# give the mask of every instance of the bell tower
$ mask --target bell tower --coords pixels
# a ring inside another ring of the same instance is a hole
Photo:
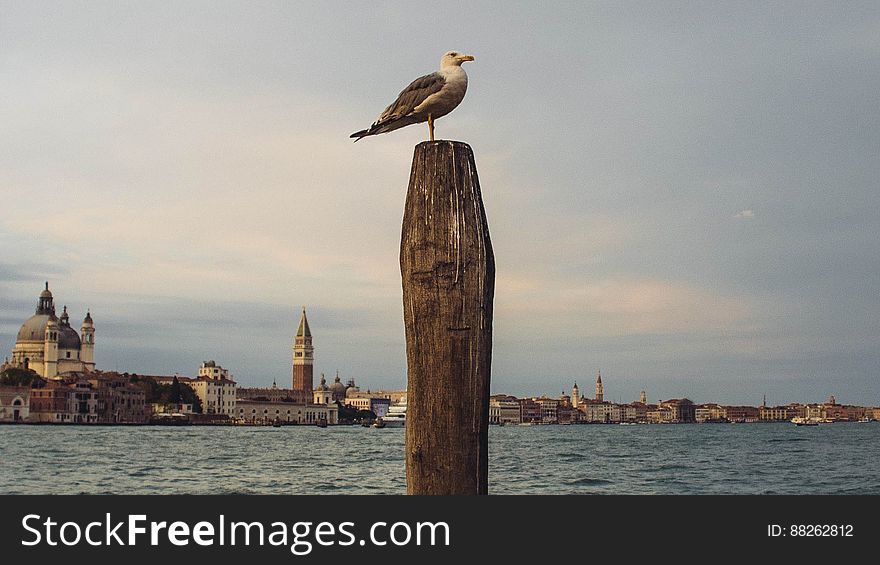
[[[43,359],[44,363],[42,376],[47,379],[52,378],[58,375],[58,336],[60,328],[53,309],[49,316],[45,330],[44,347],[44,354]]]
[[[94,357],[94,339],[95,331],[93,321],[89,310],[83,321],[81,329],[81,354],[80,358],[86,371],[93,371],[95,366]]]
[[[305,307],[303,306],[301,318],[294,341],[293,348],[293,364],[292,389],[306,393],[306,398],[311,398],[313,389],[313,367],[314,359],[313,357],[314,349],[312,345],[312,338],[306,315]]]
[[[598,402],[603,402],[604,395],[604,391],[601,376],[601,372],[597,370],[597,379],[595,387],[595,400]]]

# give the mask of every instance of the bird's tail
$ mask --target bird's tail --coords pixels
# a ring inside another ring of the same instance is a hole
[[[350,135],[350,138],[354,138],[355,143],[364,137],[371,135],[370,129],[365,129],[354,133]]]

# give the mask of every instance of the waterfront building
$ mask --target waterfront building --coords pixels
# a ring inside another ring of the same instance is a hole
[[[492,424],[519,424],[522,420],[522,410],[520,401],[514,397],[506,395],[492,395],[489,400],[489,422]]]
[[[346,406],[350,406],[356,409],[369,411],[376,415],[376,417],[384,417],[388,412],[391,402],[388,398],[368,398],[346,398],[344,403]]]
[[[584,413],[583,421],[587,423],[603,423],[620,422],[620,410],[615,411],[614,406],[611,402],[600,401],[596,400],[586,399],[582,404],[581,409]]]
[[[236,392],[236,396],[238,400],[253,400],[295,402],[303,404],[313,400],[313,394],[300,390],[296,390],[289,388],[279,388],[274,380],[271,387],[237,387]]]
[[[522,423],[540,423],[542,420],[542,409],[541,405],[531,399],[520,399],[521,419]]]
[[[690,423],[695,421],[695,407],[692,401],[686,398],[681,399],[673,399],[660,402],[660,407],[669,410],[669,413],[664,415],[669,417],[669,421],[676,423]]]
[[[189,382],[202,404],[202,411],[206,414],[212,414],[225,415],[229,417],[234,417],[237,397],[236,392],[237,385],[234,379],[227,370],[221,367],[212,360],[203,363],[199,370],[199,376]]]
[[[805,406],[805,418],[813,420],[824,420],[826,417],[825,404],[810,404]]]
[[[314,348],[312,342],[312,337],[306,315],[305,307],[303,306],[300,322],[294,339],[292,360],[293,364],[292,377],[292,390],[301,391],[307,398],[311,398],[313,387]]]
[[[789,421],[798,415],[800,411],[796,406],[789,405],[787,406],[774,406],[776,407],[762,406],[759,410],[759,418],[761,422]]]
[[[578,409],[580,401],[580,396],[579,389],[576,382],[575,382],[572,388],[571,400],[573,408]]]
[[[633,415],[633,422],[646,423],[648,420],[647,414],[649,410],[656,409],[656,405],[650,405],[643,402],[635,402],[630,405],[632,409]],[[640,398],[645,396],[640,395]]]
[[[631,404],[612,404],[612,412],[611,419],[615,422],[636,422],[638,418],[638,411],[635,405]]]
[[[391,402],[390,398],[381,394],[361,393],[359,389],[354,385],[353,379],[350,379],[345,391],[345,395],[342,402],[345,406],[349,406],[359,410],[372,412],[377,417],[384,417],[388,412]],[[327,393],[332,401],[335,395],[330,387],[326,387],[324,376],[322,375],[321,386],[327,389]]]
[[[11,360],[2,367],[13,367],[33,370],[41,377],[49,379],[68,374],[89,372],[95,369],[94,355],[95,333],[93,321],[89,311],[85,316],[79,333],[70,326],[69,316],[65,305],[60,318],[56,317],[54,298],[47,284],[39,296],[35,314],[25,321],[18,332]]]
[[[68,382],[57,380],[50,380],[41,388],[36,388],[31,390],[30,421],[46,423],[85,424],[99,423],[98,393],[88,381],[75,380]]]
[[[151,403],[151,414],[180,414],[187,415],[194,414],[193,404],[189,403]]]
[[[661,404],[647,411],[647,419],[648,423],[658,424],[675,423],[674,414],[672,408],[665,406]]]
[[[326,404],[302,403],[279,401],[270,401],[243,399],[239,399],[236,406],[236,418],[241,422],[253,424],[267,424],[278,422],[285,424],[315,424],[322,422],[332,425],[338,423],[338,406],[334,403]]]
[[[218,365],[214,360],[203,362],[200,368],[198,377],[190,377],[178,375],[170,376],[157,376],[149,377],[159,383],[170,384],[176,378],[179,383],[189,386],[200,400],[203,414],[210,415],[218,415],[232,417],[236,415],[236,403],[238,396],[237,383],[227,370]]]
[[[97,403],[98,423],[146,423],[149,419],[150,413],[149,408],[146,404],[146,394],[144,389],[136,384],[132,383],[130,376],[112,372],[107,373],[98,371],[88,375],[86,380],[97,394],[98,405]]]
[[[557,423],[562,424],[570,424],[580,418],[572,415],[574,412],[578,412],[573,406],[571,398],[563,391],[560,396],[556,409],[556,413]]]
[[[726,412],[723,406],[712,403],[708,404],[702,404],[696,407],[695,408],[695,421],[699,423],[727,422]]]
[[[539,405],[540,411],[540,418],[537,422],[544,424],[554,424],[558,423],[558,409],[559,401],[545,396],[532,398],[532,401]]]
[[[826,418],[835,421],[856,421],[865,416],[868,413],[864,407],[849,405],[843,405],[835,403],[831,404],[825,406]]]
[[[407,390],[393,390],[387,391],[383,390],[373,391],[368,390],[364,392],[356,387],[346,389],[346,398],[384,398],[389,400],[391,404],[401,404],[406,402],[407,398]]]
[[[104,373],[98,371],[83,375],[71,375],[35,383],[30,391],[29,413],[26,421],[41,423],[73,423],[80,424],[145,423],[149,415],[145,400],[145,390],[139,386],[131,383],[128,376],[115,373]]]
[[[750,406],[724,406],[725,416],[728,421],[741,423],[748,422],[756,422],[760,420],[760,410],[758,407]]]
[[[0,422],[23,422],[29,420],[30,410],[30,394],[31,388],[28,386],[14,386],[0,385]]]
[[[599,402],[603,402],[604,398],[604,390],[600,371],[597,371],[597,379],[595,387],[595,401]]]

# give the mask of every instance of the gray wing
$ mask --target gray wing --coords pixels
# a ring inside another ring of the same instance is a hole
[[[409,114],[420,104],[431,95],[440,91],[445,84],[445,78],[440,74],[436,72],[421,77],[415,80],[409,85],[401,91],[396,100],[384,110],[375,123],[374,126],[383,124],[403,117]]]
[[[426,121],[427,116],[413,116],[412,113],[415,108],[430,96],[440,91],[446,83],[445,78],[437,72],[421,77],[415,80],[403,90],[399,94],[397,99],[383,111],[370,128],[353,133],[350,137],[356,141],[364,137],[388,132],[412,124]]]

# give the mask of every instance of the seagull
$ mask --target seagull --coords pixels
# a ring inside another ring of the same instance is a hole
[[[441,59],[439,71],[421,77],[415,80],[400,93],[395,101],[382,112],[370,128],[353,133],[350,137],[357,141],[364,137],[389,132],[416,123],[428,122],[430,141],[434,141],[434,120],[449,113],[459,105],[465,96],[468,80],[466,73],[461,67],[462,62],[475,60],[473,56],[465,55],[455,51],[448,51]]]

